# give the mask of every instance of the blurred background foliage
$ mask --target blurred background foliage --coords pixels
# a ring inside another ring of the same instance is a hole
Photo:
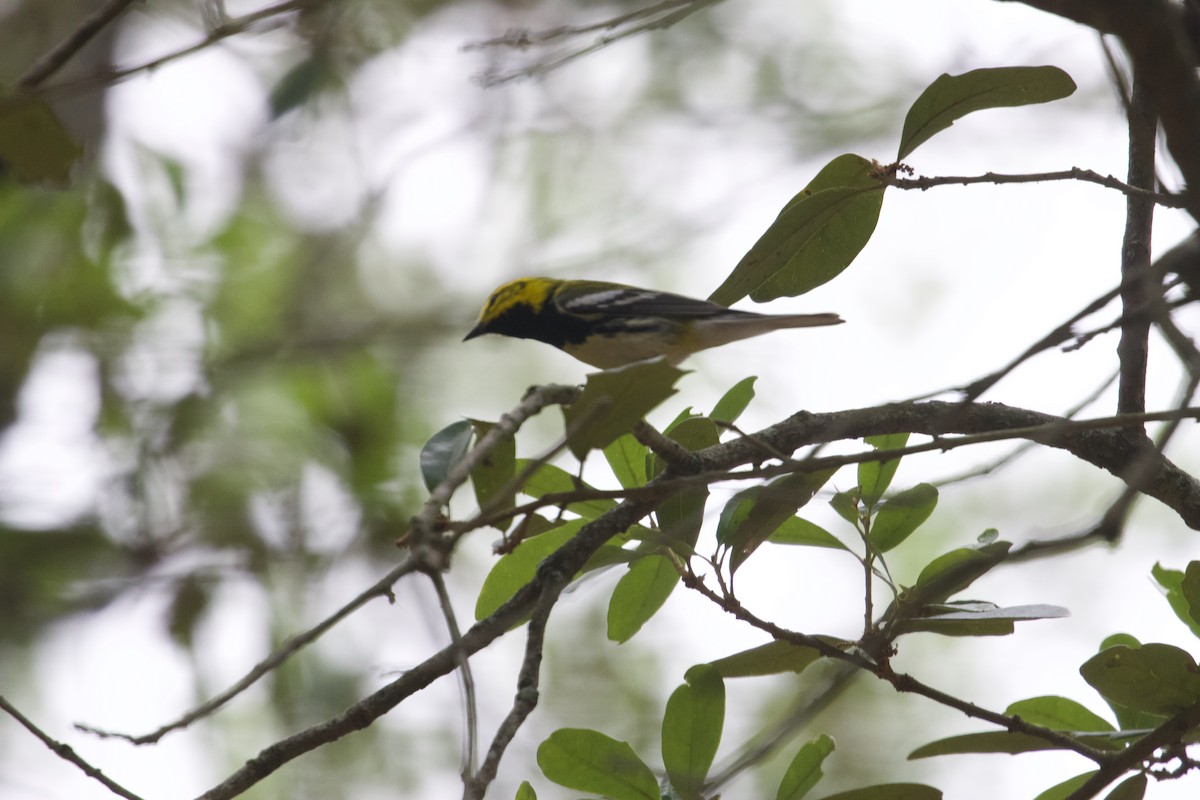
[[[553,374],[538,361],[515,371],[454,349],[487,288],[526,270],[603,277],[705,292],[711,282],[688,271],[707,243],[699,234],[729,211],[701,178],[756,152],[775,162],[855,149],[871,152],[932,74],[886,45],[847,40],[833,2],[720,4],[540,79],[502,80],[592,40],[570,38],[547,49],[459,48],[512,30],[590,23],[639,8],[641,3],[313,0],[125,81],[106,81],[103,67],[136,65],[191,46],[216,29],[222,7],[233,20],[265,5],[177,0],[136,4],[39,89],[85,152],[65,189],[0,180],[0,619],[0,664],[13,681],[37,686],[40,648],[59,631],[120,624],[127,608],[151,608],[190,676],[174,707],[133,710],[134,699],[112,700],[103,727],[151,728],[215,692],[277,643],[320,618],[396,563],[395,541],[423,497],[414,454],[431,433],[464,413],[454,401],[465,394],[494,396],[497,411],[511,405],[525,385]],[[205,724],[230,739],[190,754],[206,780],[218,777],[275,738],[340,711],[390,671],[419,661],[421,642],[444,640],[430,595],[401,594],[426,616],[401,628],[384,608],[360,630],[303,654],[266,679],[267,687]],[[253,795],[266,798],[434,796],[457,780],[458,700],[447,692],[435,712],[394,720],[302,759]],[[582,619],[550,645],[545,729],[572,723],[586,700],[652,741],[663,693],[635,676],[655,674],[654,642],[596,654],[586,642],[601,623]],[[81,0],[11,0],[0,6],[0,82],[8,88],[99,5]],[[460,554],[458,588],[469,598],[489,553],[484,544]],[[501,670],[489,706],[503,710],[512,684]],[[412,646],[404,657],[372,651],[381,638]],[[49,710],[54,687],[43,683],[27,711]],[[530,745],[517,745],[517,774],[532,765]],[[679,163],[646,160],[678,147]],[[602,697],[587,696],[594,680],[607,687]]]

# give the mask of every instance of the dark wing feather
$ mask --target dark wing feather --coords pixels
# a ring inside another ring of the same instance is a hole
[[[596,314],[617,317],[640,317],[689,318],[723,316],[749,317],[760,316],[751,312],[732,310],[718,304],[671,293],[645,290],[618,284],[590,282],[584,287],[564,289],[553,300],[564,312],[581,315]]]

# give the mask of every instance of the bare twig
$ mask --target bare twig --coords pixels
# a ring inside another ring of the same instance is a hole
[[[35,88],[64,65],[104,28],[119,17],[130,6],[138,0],[110,0],[88,17],[62,41],[36,61],[16,83],[21,90],[30,90]]]
[[[878,662],[863,655],[854,647],[843,649],[830,644],[823,639],[783,628],[750,612],[731,594],[724,592],[719,593],[705,585],[703,581],[693,575],[684,577],[685,584],[736,618],[770,635],[773,639],[816,650],[823,656],[850,664],[891,684],[897,691],[914,693],[961,712],[967,716],[987,721],[1011,731],[1038,737],[1061,748],[1071,750],[1100,764],[1108,762],[1109,754],[1098,750],[1065,733],[1029,723],[1019,717],[998,713],[960,699],[926,684],[906,674],[894,672],[886,662]]]
[[[482,800],[491,782],[495,779],[501,758],[523,723],[539,702],[540,668],[543,655],[546,626],[556,598],[548,595],[540,598],[533,612],[527,629],[525,654],[518,677],[517,688],[511,710],[499,726],[481,768],[464,783],[464,800]]]
[[[1026,5],[1073,20],[1101,32],[1117,35],[1131,58],[1135,74],[1145,83],[1164,130],[1169,151],[1189,187],[1200,186],[1200,150],[1195,143],[1200,140],[1200,79],[1197,75],[1197,61],[1200,56],[1188,38],[1188,28],[1181,5],[1165,0],[1142,0],[1136,4],[1123,0],[1019,0]],[[1186,197],[1186,208],[1193,217],[1200,220],[1200,197],[1190,193]]]
[[[1117,409],[1119,413],[1138,413],[1145,410],[1145,392],[1148,358],[1148,340],[1151,321],[1148,314],[1139,312],[1147,307],[1156,291],[1152,281],[1150,249],[1154,206],[1145,196],[1128,195],[1126,219],[1121,262],[1122,286],[1121,297],[1124,321],[1117,350],[1121,365]],[[1155,185],[1155,144],[1157,121],[1147,87],[1136,72],[1131,81],[1132,86],[1128,111],[1129,147],[1128,179],[1131,186],[1149,190]]]
[[[70,746],[52,738],[26,717],[0,694],[0,709],[7,713],[37,738],[59,757],[77,766],[89,777],[104,785],[109,791],[128,800],[142,800],[139,796],[108,778],[99,770],[77,755]]]
[[[1131,197],[1139,198],[1166,207],[1181,208],[1186,205],[1188,199],[1179,195],[1158,192],[1123,182],[1110,175],[1105,176],[1088,169],[1073,167],[1066,170],[1024,174],[987,173],[975,176],[947,176],[903,178],[881,173],[875,176],[884,184],[895,188],[913,190],[927,190],[937,186],[983,184],[1012,184],[1072,180],[1092,183],[1121,192]]]
[[[88,91],[103,86],[111,85],[141,73],[151,71],[205,49],[223,40],[249,31],[266,22],[277,22],[276,18],[320,4],[327,0],[285,0],[274,5],[230,19],[212,28],[196,43],[136,65],[100,71],[92,74],[50,85],[35,87],[36,94],[46,97],[64,97]]]
[[[377,597],[392,597],[391,588],[396,581],[408,574],[425,568],[414,558],[409,558],[397,566],[381,579],[315,626],[289,639],[267,657],[252,668],[247,674],[225,691],[191,710],[178,719],[144,735],[132,735],[109,731],[83,724],[76,724],[76,729],[105,738],[117,738],[139,745],[154,744],[168,733],[186,728],[193,723],[213,713],[275,669],[289,658],[311,643],[369,601]]]
[[[607,31],[588,44],[519,69],[502,72],[492,70],[477,76],[478,82],[487,88],[544,74],[606,47],[616,42],[647,31],[664,29],[722,0],[660,0],[660,2],[600,22],[577,26],[561,26],[543,31],[516,30],[492,39],[468,44],[463,49],[474,50],[502,47],[523,50],[601,31]]]
[[[461,658],[478,652],[503,635],[542,603],[553,603],[579,570],[600,546],[644,517],[668,495],[664,488],[656,494],[634,501],[627,501],[601,517],[584,525],[576,536],[542,562],[533,581],[516,592],[513,597],[490,616],[478,622],[465,632],[458,643],[445,647],[388,684],[333,718],[299,732],[267,747],[217,786],[200,796],[200,800],[230,800],[299,756],[368,726],[407,698],[456,668]]]
[[[468,658],[459,650],[458,670],[465,711],[463,749],[461,769],[462,776],[465,781],[474,773],[476,766],[478,719],[475,685]],[[460,642],[462,637],[454,610],[452,601],[441,573],[435,569],[426,573],[433,584],[446,625],[452,646]]]

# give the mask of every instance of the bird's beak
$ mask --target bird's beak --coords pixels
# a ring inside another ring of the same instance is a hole
[[[487,328],[481,320],[464,338],[463,342],[480,336],[488,332]]]

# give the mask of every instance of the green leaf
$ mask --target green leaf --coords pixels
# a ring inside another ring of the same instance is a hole
[[[1126,779],[1116,787],[1106,796],[1106,800],[1140,800],[1144,797],[1147,786],[1147,778],[1145,774],[1136,774]]]
[[[834,739],[823,734],[802,746],[787,768],[776,795],[776,800],[801,800],[819,781],[823,775],[821,768],[823,762],[835,749]]]
[[[1170,606],[1177,617],[1186,624],[1194,635],[1200,637],[1200,621],[1196,617],[1196,611],[1200,611],[1200,602],[1193,606],[1193,600],[1185,590],[1185,582],[1194,596],[1200,588],[1200,562],[1193,562],[1188,565],[1189,573],[1192,577],[1190,582],[1185,581],[1185,572],[1165,568],[1157,562],[1152,569],[1152,575],[1164,590]]]
[[[1195,635],[1200,636],[1198,629],[1200,625],[1200,561],[1192,561],[1187,565],[1181,587],[1182,593],[1188,604],[1189,612],[1189,618],[1197,624],[1192,629]]]
[[[607,618],[607,635],[609,640],[622,643],[633,637],[640,629],[664,604],[681,579],[670,558],[659,555],[649,555],[632,562],[628,571],[617,583],[610,600]]]
[[[829,502],[830,507],[840,516],[858,529],[860,522],[860,496],[857,489],[836,493]]]
[[[938,498],[937,488],[927,483],[922,483],[894,495],[884,502],[880,507],[871,525],[869,541],[876,552],[886,552],[899,545],[923,523],[927,520],[936,506]]]
[[[1152,729],[1162,722],[1164,715],[1135,710],[1105,697],[1106,702],[1113,711],[1118,721],[1119,729],[1124,730]],[[1143,645],[1137,638],[1125,633],[1117,633],[1106,637],[1099,646],[1098,653],[1113,647],[1124,646],[1134,649],[1139,649]]]
[[[717,444],[719,440],[719,431],[711,419],[701,416],[688,416],[678,420],[668,427],[664,435],[688,450],[695,452]],[[656,477],[665,469],[666,463],[656,454],[650,454],[647,465],[648,475]]]
[[[1041,696],[1012,703],[1004,713],[1009,716],[1017,716],[1029,723],[1056,730],[1076,732],[1098,732],[1113,731],[1114,727],[1107,721],[1074,700],[1057,696]]]
[[[721,423],[732,424],[748,406],[755,395],[754,387],[757,377],[752,376],[742,380],[729,389],[715,405],[709,417],[716,422]]]
[[[578,399],[570,405],[563,408],[567,431],[568,447],[577,458],[581,459],[592,449],[604,447],[626,433],[650,411],[675,393],[674,385],[686,372],[672,366],[662,359],[655,359],[588,375],[586,383]]]
[[[1053,101],[1071,95],[1076,87],[1069,75],[1056,66],[1012,67],[979,69],[957,76],[943,74],[932,83],[912,105],[906,117],[897,155],[898,160],[904,160],[920,145],[937,133],[948,128],[958,119],[972,112],[990,108],[1009,107]]]
[[[570,493],[580,491],[594,491],[594,487],[580,481],[574,476],[559,467],[544,462],[522,485],[521,492],[537,500],[548,494]],[[593,519],[602,515],[616,506],[616,501],[608,497],[572,502],[566,506],[566,509],[587,519]],[[525,459],[517,459],[516,471],[524,471],[531,462]]]
[[[944,738],[923,745],[910,753],[907,759],[911,760],[948,755],[1001,753],[999,754],[1012,754],[1061,749],[1059,745],[1054,744],[1036,736],[1019,732],[999,731],[982,732],[958,735]]]
[[[669,698],[664,715],[662,730],[662,750],[663,762],[671,784],[680,798],[699,798],[721,738],[725,712],[725,689],[720,674],[711,665],[701,664],[690,668],[685,675],[686,683],[678,687]]]
[[[918,605],[943,602],[953,595],[969,587],[973,582],[1003,561],[1011,547],[1011,542],[993,541],[979,547],[958,548],[935,558],[923,568],[907,600]]]
[[[1120,646],[1107,648],[1081,665],[1080,673],[1088,683],[1107,699],[1133,710],[1165,715],[1172,715],[1200,701],[1200,670],[1191,656],[1184,650],[1167,644],[1152,643],[1136,648]]]
[[[553,732],[539,747],[537,753],[538,765],[548,779],[567,788],[603,796],[612,800],[660,800],[657,781],[650,769],[636,754],[627,742],[616,740],[594,730],[564,728]]]
[[[537,800],[537,796],[535,791],[531,784],[527,781],[523,781],[520,785],[515,795],[514,800]]]
[[[483,460],[471,471],[471,480],[479,508],[493,511],[509,510],[515,506],[516,489],[512,485],[515,469],[516,442],[514,438],[507,436],[502,438]],[[470,420],[478,443],[494,427],[495,423],[477,420]],[[501,531],[506,530],[511,521],[496,524]]]
[[[861,462],[858,466],[858,485],[862,501],[872,507],[882,496],[889,486],[900,463],[899,458],[883,462],[877,461]],[[904,447],[907,443],[910,434],[906,432],[866,437],[864,441],[878,451],[896,450]]]
[[[646,465],[648,450],[629,432],[619,437],[603,449],[603,453],[615,476],[623,488],[635,488],[645,485],[647,480]]]
[[[521,542],[514,551],[501,557],[486,577],[477,600],[475,612],[476,620],[484,619],[492,614],[535,577],[537,568],[544,559],[563,545],[578,532],[586,521],[579,519],[565,523],[551,530]]]
[[[20,183],[64,187],[70,184],[70,170],[83,154],[83,149],[70,136],[53,110],[42,100],[30,97],[0,97],[0,166],[6,167]]]
[[[717,532],[717,540],[732,551],[731,570],[736,571],[745,560],[801,507],[807,503],[835,472],[836,467],[811,473],[795,473],[781,477],[764,486],[753,487],[735,495],[723,510]]]
[[[849,551],[846,545],[823,528],[807,520],[797,517],[791,517],[783,522],[768,539],[769,543],[776,544],[810,546],[822,547]]]
[[[865,246],[875,228],[883,199],[883,187],[873,175],[874,164],[860,156],[848,154],[837,157],[825,166],[811,182],[786,205],[779,215],[741,260],[730,275],[708,299],[727,306],[749,295],[757,303],[784,296],[798,296],[827,282],[842,272]]]
[[[430,438],[423,446],[419,455],[419,466],[426,488],[431,492],[445,480],[451,467],[465,456],[469,449],[474,433],[470,422],[463,420],[448,425]]]
[[[774,641],[718,659],[710,663],[724,678],[753,677],[789,672],[798,674],[820,658],[820,654],[815,648],[800,646],[784,641]],[[818,637],[835,646],[845,646],[845,643],[832,637]]]
[[[1037,796],[1034,800],[1064,800],[1087,782],[1098,771],[1094,770],[1076,776],[1066,780],[1044,791]]]
[[[1070,615],[1067,609],[1057,606],[1043,604],[1001,607],[985,602],[972,601],[925,607],[923,616],[903,619],[895,627],[896,633],[930,632],[944,635],[977,636],[1012,634],[1014,622],[1064,617]]]
[[[907,783],[893,783],[861,788],[826,796],[823,800],[942,800],[942,791],[928,785]]]

